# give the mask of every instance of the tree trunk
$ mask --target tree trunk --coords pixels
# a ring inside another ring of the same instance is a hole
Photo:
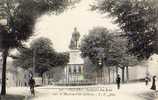
[[[109,85],[111,80],[110,77],[110,67],[108,67],[108,72],[109,76],[108,74],[109,78]]]
[[[129,79],[129,75],[128,66],[126,66],[126,70],[127,80],[127,83]]]
[[[100,70],[101,78],[101,84],[103,84],[103,67],[101,67],[101,72]]]
[[[2,82],[1,91],[1,95],[6,95],[6,69],[7,59],[8,53],[8,49],[5,49],[3,52],[2,56],[3,62],[2,67],[3,65],[2,72]]]
[[[113,83],[115,83],[115,74],[114,76],[115,72],[114,67],[113,68]]]
[[[116,77],[118,74],[118,66],[116,66]]]
[[[96,83],[99,84],[101,83],[101,68],[97,68],[96,71],[97,76],[96,79]]]
[[[122,81],[124,84],[124,66],[122,69]]]
[[[42,77],[42,85],[44,85],[44,72],[43,72],[41,73],[40,74],[41,79]]]

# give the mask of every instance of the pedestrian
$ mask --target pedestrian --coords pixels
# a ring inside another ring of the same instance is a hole
[[[155,74],[152,78],[152,84],[151,89],[156,91],[156,78]]]
[[[116,80],[117,85],[117,89],[120,89],[120,83],[121,79],[119,74],[118,73]]]
[[[34,81],[33,77],[31,77],[28,84],[29,84],[30,88],[31,95],[35,96],[35,89],[34,91],[35,83],[35,79]]]
[[[146,87],[148,85],[149,81],[149,77],[147,76],[145,77],[145,81]]]

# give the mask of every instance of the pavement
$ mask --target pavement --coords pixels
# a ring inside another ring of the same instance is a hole
[[[151,83],[147,86],[145,86],[145,83],[130,83],[126,84],[121,84],[121,86],[120,90],[117,90],[116,85],[117,84],[107,85],[100,85],[82,86],[51,86],[37,87],[35,88],[36,94],[36,96],[31,96],[29,89],[29,87],[11,87],[7,89],[7,93],[15,95],[25,95],[25,100],[54,100],[52,99],[59,100],[89,100],[87,99],[96,100],[158,100],[158,92],[151,90],[150,89]]]

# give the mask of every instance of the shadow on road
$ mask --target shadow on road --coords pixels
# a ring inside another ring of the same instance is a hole
[[[11,95],[9,94],[5,96],[0,96],[0,100],[24,100],[25,98],[25,96],[17,95]]]
[[[156,91],[151,91],[153,92],[148,92],[139,94],[137,95],[141,98],[143,98],[143,100],[158,100],[158,91],[154,92]]]
[[[34,98],[30,96],[26,96],[25,99],[22,100],[32,100]]]

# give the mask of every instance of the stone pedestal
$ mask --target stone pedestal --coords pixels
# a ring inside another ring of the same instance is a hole
[[[69,62],[65,68],[65,74],[66,82],[70,82],[68,83],[74,82],[78,82],[84,80],[83,72],[84,62],[80,55],[82,53],[78,50],[71,50],[69,51],[70,57]]]

